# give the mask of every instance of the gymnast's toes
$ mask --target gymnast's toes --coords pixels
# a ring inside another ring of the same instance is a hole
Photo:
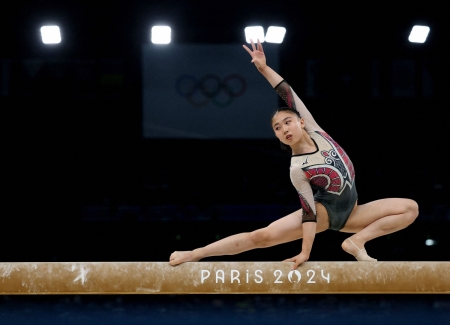
[[[169,262],[170,265],[174,266],[178,264],[179,264],[177,256],[178,254],[178,252],[174,251],[176,252],[174,252],[170,255]]]
[[[196,261],[195,260],[192,255],[192,252],[190,251],[176,251],[170,255],[170,265],[174,266],[180,264],[187,262],[194,261]]]

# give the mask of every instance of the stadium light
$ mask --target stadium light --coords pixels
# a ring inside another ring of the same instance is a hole
[[[434,240],[432,239],[428,239],[425,241],[425,245],[428,246],[433,246],[437,244],[438,243]]]
[[[245,31],[246,42],[250,44],[252,39],[254,43],[256,43],[258,39],[262,44],[264,41],[264,30],[262,26],[248,26],[250,27],[246,27],[244,31]]]
[[[60,28],[57,26],[42,26],[40,30],[41,32],[42,42],[45,44],[57,44],[61,42],[61,37]]]
[[[171,41],[171,28],[168,26],[153,26],[151,30],[151,42],[154,44],[169,44]]]
[[[283,40],[286,32],[286,28],[282,27],[270,26],[267,31],[265,38],[265,41],[269,43],[282,43]]]
[[[427,26],[414,25],[412,29],[408,39],[410,42],[419,43],[423,43],[425,42],[430,30],[431,29]]]

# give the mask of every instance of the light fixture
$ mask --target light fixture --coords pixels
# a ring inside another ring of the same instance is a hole
[[[425,26],[415,25],[412,29],[408,39],[410,42],[419,43],[424,43],[426,40],[430,30],[431,29],[427,26]]]
[[[169,44],[171,41],[171,28],[168,26],[153,26],[151,30],[151,42],[154,44]]]
[[[425,242],[425,245],[428,246],[433,246],[437,244],[436,240],[431,239],[427,239]]]
[[[264,30],[262,26],[248,26],[250,27],[246,27],[244,31],[245,32],[246,42],[250,44],[252,39],[254,43],[257,43],[258,39],[262,44],[264,41]]]
[[[61,37],[60,28],[57,26],[42,26],[40,30],[43,44],[57,44],[61,42]]]
[[[270,26],[267,31],[265,38],[265,41],[269,43],[282,43],[286,32],[286,28],[282,27]]]

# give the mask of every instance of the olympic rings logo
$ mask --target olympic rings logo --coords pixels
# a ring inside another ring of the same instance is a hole
[[[196,107],[202,107],[206,105],[210,102],[219,107],[227,107],[232,103],[234,99],[241,96],[245,93],[247,86],[245,79],[241,76],[237,74],[233,74],[229,75],[222,80],[220,77],[212,74],[208,74],[198,80],[194,76],[188,75],[184,75],[178,78],[175,85],[177,93],[188,100],[190,104]]]

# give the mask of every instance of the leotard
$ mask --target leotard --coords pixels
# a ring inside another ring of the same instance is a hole
[[[302,209],[302,222],[317,222],[315,202],[319,202],[326,208],[329,217],[330,229],[339,231],[343,228],[357,201],[357,194],[355,184],[355,172],[352,162],[342,147],[331,138],[316,122],[306,107],[287,82],[283,80],[274,89],[290,108],[296,109],[305,121],[305,130],[314,142],[316,151],[292,156],[290,170],[290,178],[299,196]],[[313,196],[313,189],[317,190]]]

